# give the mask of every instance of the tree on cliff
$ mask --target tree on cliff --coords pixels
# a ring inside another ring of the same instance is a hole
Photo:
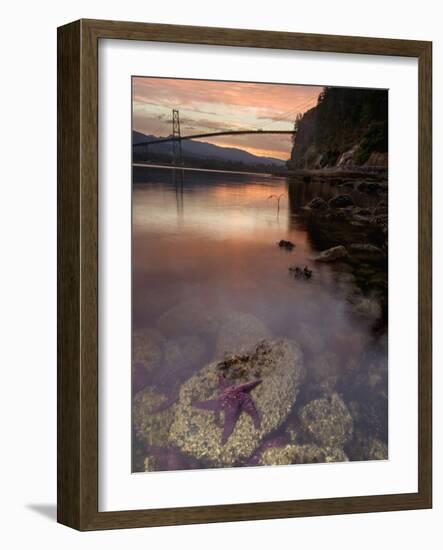
[[[290,165],[297,168],[305,168],[329,166],[334,166],[341,154],[357,146],[354,158],[355,164],[362,164],[368,160],[372,152],[387,153],[388,109],[388,94],[386,90],[330,87],[325,87],[320,95],[316,106],[308,111],[301,117],[297,116],[294,126],[293,146]]]
[[[294,132],[291,139],[293,144],[295,143],[296,137],[300,127],[300,123],[303,117],[302,113],[298,112],[296,116],[293,129]]]

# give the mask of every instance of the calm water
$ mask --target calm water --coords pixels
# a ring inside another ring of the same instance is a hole
[[[339,243],[329,229],[306,219],[302,207],[314,196],[329,198],[340,191],[328,184],[292,182],[285,178],[262,175],[199,171],[174,171],[170,169],[134,167],[133,197],[133,330],[158,326],[158,319],[171,308],[181,303],[195,302],[205,311],[237,311],[252,314],[262,321],[273,335],[289,337],[299,342],[304,351],[306,365],[312,380],[301,399],[307,400],[331,385],[345,396],[347,403],[368,401],[367,405],[371,408],[371,394],[361,382],[371,376],[371,368],[380,374],[380,365],[387,362],[386,325],[379,321],[376,329],[372,320],[355,314],[350,306],[350,298],[356,291],[356,280],[352,275],[353,269],[343,265],[321,264],[310,259],[320,250]],[[188,371],[168,377],[166,373],[153,375],[152,382],[173,396],[178,384],[192,373]],[[314,271],[310,280],[294,280],[287,268],[294,265],[307,266]],[[204,362],[215,357],[215,340],[203,331],[198,336],[205,344]],[[383,412],[376,420],[377,437],[387,441],[387,400]],[[319,366],[316,360],[323,353],[333,354],[333,368]],[[291,253],[281,249],[275,244],[281,239],[291,240],[296,246]],[[356,226],[354,242],[366,242],[366,237]],[[361,206],[370,205],[376,200],[362,196],[357,198]],[[268,197],[282,194],[279,213],[276,199]],[[387,397],[387,376],[382,381]],[[203,364],[197,364],[192,367],[197,371]]]

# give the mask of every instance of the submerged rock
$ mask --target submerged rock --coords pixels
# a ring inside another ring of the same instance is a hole
[[[263,342],[251,348],[248,353],[230,358],[229,362],[214,362],[207,365],[182,385],[173,423],[170,429],[170,442],[186,454],[193,457],[209,466],[232,466],[250,457],[259,446],[264,438],[284,422],[295,402],[304,376],[301,350],[294,342],[287,340],[275,340]],[[217,413],[193,407],[193,403],[214,399],[219,393],[219,376],[221,369],[228,380],[236,386],[259,378],[262,382],[249,393],[260,416],[260,426],[256,429],[252,419],[248,414],[242,413],[226,443],[222,446],[223,419],[219,418]]]
[[[388,460],[388,446],[381,440],[376,438],[372,438],[369,443],[368,456],[368,460]]]
[[[310,209],[319,210],[323,210],[328,208],[328,203],[323,198],[319,197],[315,197],[305,206]]]
[[[218,333],[216,344],[216,356],[222,358],[226,353],[231,354],[235,354],[240,353],[256,345],[262,340],[271,338],[271,334],[269,330],[260,319],[251,314],[236,312],[232,312],[224,321]]]
[[[281,248],[283,248],[289,251],[292,251],[295,246],[295,244],[290,241],[286,240],[281,240],[278,242],[278,246]]]
[[[346,181],[339,184],[339,187],[346,187],[352,189],[354,189],[355,185],[355,182],[351,181]]]
[[[346,405],[336,392],[328,398],[322,398],[311,401],[301,409],[299,416],[302,426],[307,434],[313,438],[319,445],[329,447],[337,447],[341,448],[352,438],[353,432],[353,419]]]
[[[294,278],[299,279],[310,279],[312,276],[313,271],[306,266],[305,265],[303,269],[299,266],[288,267],[289,272],[293,275]]]
[[[341,195],[337,195],[337,196],[330,199],[328,203],[331,208],[342,208],[354,205],[354,201],[350,195],[343,194]]]
[[[378,460],[386,460],[389,458],[388,453],[388,448],[387,444],[377,437],[367,436],[364,431],[357,429],[351,442],[346,446],[346,450],[348,453],[351,460],[355,461]]]
[[[360,183],[357,187],[358,191],[362,192],[371,193],[379,191],[379,190],[383,189],[383,185],[377,182],[365,182],[365,181]]]
[[[382,314],[382,310],[381,306],[379,302],[375,297],[367,296],[361,295],[363,294],[356,293],[349,298],[349,302],[351,305],[351,312],[356,316],[366,320],[372,323],[378,321]]]
[[[367,243],[355,243],[350,245],[349,250],[353,253],[366,256],[373,257],[380,257],[385,255],[382,249],[374,245]]]
[[[342,259],[346,258],[348,255],[346,248],[341,245],[336,246],[323,251],[317,256],[313,258],[315,261],[322,262],[333,262]]]
[[[263,453],[259,461],[259,465],[266,465],[270,466],[275,465],[301,464],[312,463],[344,462],[349,460],[342,448],[336,448],[320,447],[316,445],[308,444],[299,445],[289,444],[283,447],[274,447],[266,449]]]
[[[197,461],[184,455],[174,448],[150,447],[148,453],[144,458],[143,465],[143,470],[147,472],[154,471],[172,471],[194,469],[198,469],[199,465]]]
[[[138,366],[149,372],[153,371],[161,363],[163,355],[162,347],[164,342],[164,339],[159,331],[154,329],[141,329],[133,332],[132,339],[132,361],[133,367]]]
[[[161,447],[168,445],[168,433],[174,417],[175,406],[173,405],[163,409],[162,406],[169,403],[168,398],[164,395],[156,392],[151,388],[148,387],[136,394],[133,401],[133,423],[136,437],[146,445]]]

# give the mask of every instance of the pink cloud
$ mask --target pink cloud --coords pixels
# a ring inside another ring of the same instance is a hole
[[[255,128],[290,129],[297,113],[302,113],[314,106],[323,87],[298,85],[198,80],[145,77],[133,77],[134,128],[147,134],[166,135],[170,134],[171,112],[173,108],[179,108],[182,130],[182,134],[197,133],[212,130]],[[282,158],[288,158],[291,146],[290,136],[250,135],[246,136],[232,136],[224,138],[208,138],[207,141],[227,146],[233,146]]]

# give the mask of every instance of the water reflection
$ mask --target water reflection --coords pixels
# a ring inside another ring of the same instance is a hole
[[[184,313],[172,331],[161,335],[169,342],[173,339],[185,345],[190,333],[198,339],[199,355],[182,368],[169,369],[161,355],[147,378],[133,381],[135,391],[147,384],[159,388],[173,400],[182,382],[217,354],[216,336],[198,325],[198,316],[213,312],[215,316],[229,318],[233,311],[251,315],[262,323],[273,336],[294,339],[303,349],[309,379],[299,400],[300,405],[331,390],[338,391],[355,410],[356,426],[367,439],[370,435],[387,442],[387,341],[386,337],[387,299],[382,300],[383,314],[376,324],[370,315],[357,315],[351,299],[371,277],[386,280],[387,272],[385,263],[365,268],[372,273],[359,278],[355,266],[340,264],[332,266],[315,262],[311,259],[317,252],[341,242],[343,230],[353,242],[365,242],[361,227],[331,225],[307,215],[303,208],[315,195],[328,199],[339,192],[331,183],[305,182],[263,175],[134,167],[133,199],[133,330],[159,329],[159,320],[180,304],[191,304],[188,316]],[[308,281],[295,279],[287,269],[294,265],[309,266],[314,276]],[[280,249],[276,243],[285,238],[296,245],[292,253]],[[364,195],[357,197],[361,204],[371,206],[375,199]],[[278,212],[276,201],[268,199],[272,195],[282,195]],[[349,458],[359,458],[358,451],[348,449]],[[369,391],[367,380],[371,375],[375,382]]]

